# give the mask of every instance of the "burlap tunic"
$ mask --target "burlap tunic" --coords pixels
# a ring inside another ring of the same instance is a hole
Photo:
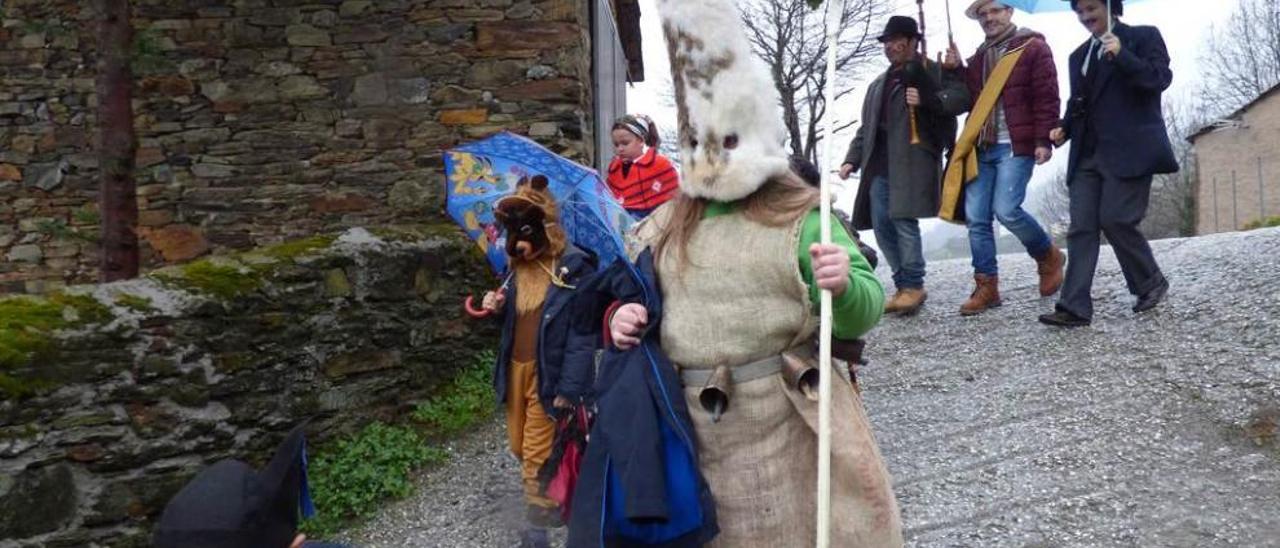
[[[810,339],[818,325],[797,260],[801,221],[776,229],[748,221],[740,212],[702,219],[688,247],[688,263],[679,271],[671,260],[656,262],[664,303],[660,343],[675,364],[683,368],[712,368],[718,364],[739,365],[779,354]],[[812,546],[816,533],[817,404],[787,386],[779,373],[734,386],[729,409],[716,423],[697,401],[701,386],[686,386],[684,392],[695,428],[701,468],[715,497],[721,533],[710,546],[727,548]],[[902,546],[899,513],[887,473],[861,403],[848,381],[841,378],[833,390],[832,527],[831,546],[846,548]],[[642,247],[666,221],[670,208],[663,207],[637,228],[632,247]]]

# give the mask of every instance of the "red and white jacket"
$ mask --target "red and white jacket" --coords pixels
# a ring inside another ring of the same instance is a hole
[[[679,186],[679,177],[677,171],[668,159],[657,152],[656,148],[650,147],[641,157],[624,168],[624,163],[618,156],[613,159],[608,169],[607,183],[614,195],[622,204],[626,210],[645,210],[654,208],[673,198]]]

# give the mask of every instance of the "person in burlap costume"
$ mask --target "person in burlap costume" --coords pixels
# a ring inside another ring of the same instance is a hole
[[[833,244],[819,244],[818,192],[790,171],[777,95],[766,70],[750,52],[735,5],[727,0],[659,0],[658,5],[670,55],[679,117],[683,172],[681,194],[635,227],[628,240],[633,255],[646,248],[653,253],[664,312],[659,326],[661,347],[679,369],[697,440],[699,464],[714,497],[720,533],[709,546],[738,548],[812,545],[816,539],[817,401],[810,387],[797,380],[795,363],[811,356],[818,320],[816,305],[821,288],[834,293],[834,337],[853,340],[875,326],[883,312],[884,290],[849,235],[833,219]],[[902,546],[900,518],[890,479],[864,411],[843,367],[835,367],[833,399],[832,508],[831,545],[849,548]],[[638,343],[647,326],[647,312],[639,302],[617,306],[608,319],[612,344],[625,349]],[[706,405],[708,393],[726,396],[716,405]]]
[[[485,310],[497,314],[503,325],[498,357],[494,366],[494,387],[500,402],[505,402],[510,451],[521,461],[521,476],[527,508],[528,527],[521,533],[521,548],[543,548],[549,546],[547,527],[561,525],[557,503],[544,495],[537,474],[550,455],[555,433],[554,415],[579,403],[590,387],[595,338],[571,329],[571,305],[577,287],[597,270],[594,257],[569,243],[559,221],[558,209],[543,175],[520,179],[515,193],[499,200],[495,206],[495,216],[506,232],[505,246],[515,283],[506,292],[487,292],[482,305]]]

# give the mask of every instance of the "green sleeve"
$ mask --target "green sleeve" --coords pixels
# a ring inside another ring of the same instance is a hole
[[[864,334],[878,323],[883,312],[884,300],[884,290],[878,279],[850,236],[839,222],[832,217],[832,243],[847,248],[850,258],[849,285],[845,292],[833,300],[833,337],[840,339],[854,339]],[[820,290],[814,282],[814,277],[809,249],[810,245],[821,241],[820,224],[820,214],[817,209],[809,213],[802,226],[799,241],[798,257],[802,276],[809,289],[810,297],[816,312],[820,304]]]

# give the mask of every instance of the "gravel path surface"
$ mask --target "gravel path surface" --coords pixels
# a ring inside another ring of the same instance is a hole
[[[1280,547],[1280,253],[1280,228],[1155,243],[1156,255],[1172,284],[1169,300],[1152,312],[1136,317],[1113,256],[1104,249],[1094,289],[1097,314],[1091,327],[1065,331],[1037,324],[1035,316],[1051,310],[1053,300],[1037,296],[1033,261],[1023,256],[1001,256],[1003,307],[970,319],[956,313],[972,286],[968,261],[931,262],[927,284],[932,294],[923,312],[912,318],[887,318],[870,337],[870,365],[862,374],[865,401],[893,476],[911,546],[1082,547],[1116,546],[1237,547]],[[453,447],[451,465],[424,477],[414,498],[394,504],[347,539],[365,547],[504,547],[514,545],[522,508],[515,461],[506,455],[502,424],[496,420]]]

